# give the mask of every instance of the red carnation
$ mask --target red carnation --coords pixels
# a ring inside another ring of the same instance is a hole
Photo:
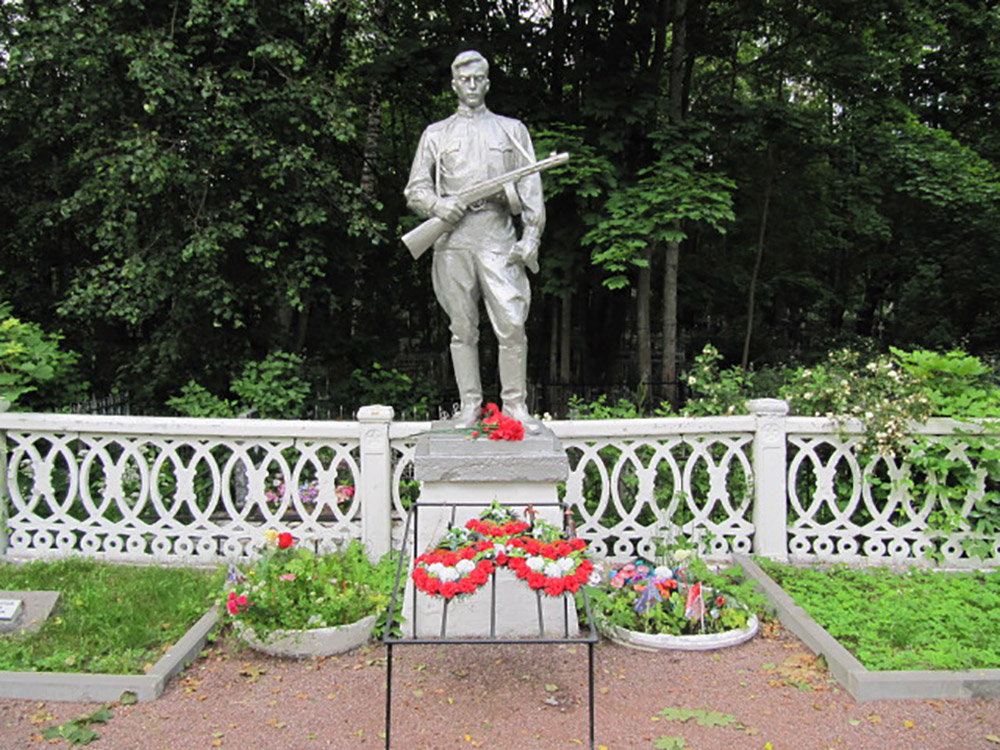
[[[277,542],[279,549],[285,549],[292,546],[296,540],[291,533],[283,532],[278,535]]]
[[[450,581],[440,585],[440,594],[446,599],[452,599],[458,591],[458,584]]]
[[[532,571],[528,573],[527,580],[529,587],[534,590],[542,588],[546,585],[547,579],[545,575],[541,573]]]
[[[470,594],[476,591],[477,585],[472,579],[471,581],[471,575],[464,578],[456,584],[458,593]]]
[[[546,595],[553,596],[561,596],[564,590],[564,586],[562,578],[549,578],[544,587]]]
[[[569,541],[571,548],[575,551],[581,551],[586,548],[587,544],[585,540],[579,538],[575,538]]]

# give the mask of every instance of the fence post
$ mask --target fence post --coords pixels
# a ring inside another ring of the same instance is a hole
[[[362,512],[362,538],[371,559],[376,560],[391,550],[392,468],[392,457],[389,436],[389,426],[395,416],[392,406],[370,405],[359,408],[357,417],[360,424],[361,477],[359,490],[361,494]]]
[[[8,466],[7,455],[7,431],[0,431],[0,557],[6,555],[9,543],[9,533],[8,522],[10,511],[7,471]]]
[[[788,557],[787,536],[787,462],[786,419],[789,409],[788,402],[778,399],[756,399],[748,402],[748,408],[755,418],[755,433],[753,445],[754,487],[754,503],[752,517],[755,528],[753,549],[756,554],[772,559],[786,561]]]

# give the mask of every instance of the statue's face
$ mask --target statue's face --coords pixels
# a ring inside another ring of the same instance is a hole
[[[472,109],[481,106],[489,89],[488,66],[481,62],[473,62],[459,68],[457,74],[452,81],[452,87],[461,102]]]

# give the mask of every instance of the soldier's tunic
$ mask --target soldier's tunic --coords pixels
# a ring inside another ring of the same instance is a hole
[[[500,345],[521,350],[527,345],[524,329],[530,303],[530,288],[524,267],[519,261],[508,265],[508,257],[517,239],[514,222],[506,197],[502,192],[469,209],[452,230],[435,242],[432,273],[434,292],[448,315],[454,343],[474,345],[478,342],[479,301],[482,296]],[[422,217],[431,217],[438,198],[455,195],[475,184],[535,161],[530,136],[521,121],[496,115],[484,107],[473,111],[461,105],[457,114],[428,126],[422,134],[405,191],[408,207]],[[515,186],[522,205],[523,240],[537,244],[544,226],[545,216],[540,177],[536,173],[520,180]]]

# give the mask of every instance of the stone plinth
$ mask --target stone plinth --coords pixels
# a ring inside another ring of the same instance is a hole
[[[523,441],[493,441],[483,438],[473,439],[444,422],[435,424],[431,432],[418,438],[414,462],[415,477],[422,482],[417,514],[417,540],[414,555],[427,551],[446,533],[449,523],[460,525],[478,516],[495,501],[516,511],[523,518],[528,505],[536,506],[538,517],[560,527],[563,521],[558,503],[557,484],[567,479],[569,464],[560,441],[547,429],[536,435],[526,435]],[[504,568],[496,574],[496,637],[536,637],[540,634],[536,594]],[[486,637],[490,636],[491,583],[470,595],[449,603],[446,637]],[[407,621],[403,632],[418,637],[439,637],[444,599],[417,592],[417,630],[413,632],[413,583],[408,581],[403,611]],[[562,637],[565,633],[564,602],[542,595],[545,636]],[[569,601],[569,635],[579,634],[574,604]]]

